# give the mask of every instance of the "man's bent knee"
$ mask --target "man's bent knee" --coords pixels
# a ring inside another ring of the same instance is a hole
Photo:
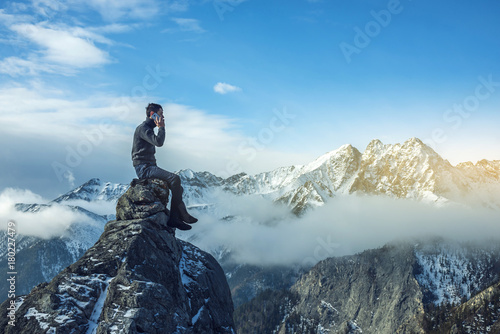
[[[172,183],[175,185],[179,185],[181,184],[181,180],[179,175],[175,174],[174,175],[172,178]]]

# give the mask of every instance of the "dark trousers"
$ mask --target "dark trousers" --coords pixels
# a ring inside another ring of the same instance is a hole
[[[185,206],[182,200],[183,190],[180,178],[177,174],[169,172],[155,165],[142,164],[135,167],[136,173],[139,179],[150,179],[154,178],[161,179],[167,182],[169,188],[170,188],[172,195],[171,199],[170,216],[171,219],[179,219],[179,210],[185,210]]]

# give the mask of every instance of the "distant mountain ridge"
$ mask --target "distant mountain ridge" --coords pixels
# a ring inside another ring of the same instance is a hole
[[[93,178],[88,181],[80,186],[63,195],[60,196],[52,201],[56,203],[61,203],[65,201],[77,200],[94,201],[117,201],[119,197],[125,193],[129,186],[128,184],[115,184],[108,182],[102,182],[97,178]]]
[[[378,139],[371,141],[363,153],[353,146],[348,144],[321,156],[309,164],[281,167],[274,170],[253,175],[242,173],[224,179],[208,172],[195,172],[189,169],[176,172],[181,178],[184,189],[184,197],[187,205],[201,205],[212,204],[217,200],[212,193],[215,189],[238,195],[261,195],[273,201],[285,204],[297,214],[302,214],[307,209],[322,205],[330,199],[338,195],[364,194],[379,195],[423,201],[440,205],[447,203],[471,204],[471,196],[474,204],[499,209],[500,205],[500,160],[491,161],[483,160],[476,163],[466,162],[454,166],[417,138],[410,138],[402,144],[384,144]],[[94,178],[77,188],[57,198],[53,202],[62,203],[73,200],[96,201],[116,201],[128,188],[128,184],[114,184]]]
[[[403,198],[433,203],[437,205],[442,205],[447,203],[476,204],[497,209],[500,208],[500,160],[492,161],[482,160],[474,165],[469,162],[454,166],[417,138],[412,138],[401,144],[384,144],[379,140],[372,140],[363,153],[351,145],[345,145],[336,150],[326,153],[307,165],[282,167],[269,172],[260,173],[253,176],[243,173],[222,179],[206,172],[198,173],[188,170],[178,172],[188,190],[193,188],[197,191],[188,195],[189,199],[200,201],[209,188],[217,187],[237,195],[252,194],[261,195],[274,201],[286,204],[297,214],[302,214],[306,209],[322,205],[330,199],[338,195],[364,194],[373,195],[384,195],[396,198]]]

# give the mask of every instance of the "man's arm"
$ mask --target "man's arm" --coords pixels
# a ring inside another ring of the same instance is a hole
[[[147,129],[143,128],[140,134],[141,138],[145,140],[149,143],[158,147],[162,146],[165,140],[165,128],[163,123],[163,126],[159,127],[158,135],[155,135],[154,131],[150,129]]]

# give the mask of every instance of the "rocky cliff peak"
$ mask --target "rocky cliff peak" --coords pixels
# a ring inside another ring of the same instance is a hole
[[[378,152],[384,148],[384,144],[378,139],[373,139],[368,145],[366,148],[365,153],[366,151],[371,152]]]
[[[423,143],[420,139],[415,137],[412,137],[405,141],[403,145],[419,146],[422,147],[428,147],[427,145]]]
[[[319,263],[297,281],[291,290],[301,296],[308,296],[295,306],[294,312],[301,315],[305,318],[315,319],[320,327],[344,333],[422,333],[419,323],[423,316],[423,308],[420,289],[417,281],[413,276],[415,264],[412,246],[399,244],[389,245],[381,249],[366,251],[358,255],[339,258],[330,258]],[[286,326],[282,326],[280,333],[285,333]],[[297,325],[291,321],[288,325]]]
[[[135,181],[117,203],[116,220],[108,222],[99,240],[77,261],[60,272],[51,282],[38,285],[27,296],[17,297],[15,327],[8,324],[7,310],[10,300],[3,303],[2,308],[3,315],[0,321],[0,331],[6,333],[234,333],[232,316],[233,308],[230,291],[222,269],[214,258],[191,244],[175,238],[175,230],[167,226],[167,215],[168,189],[165,183],[159,180]]]
[[[343,144],[339,149],[339,151],[344,151],[351,154],[361,155],[358,149],[356,148],[350,144]]]
[[[92,178],[81,186],[82,187],[90,186],[95,185],[99,185],[101,184],[101,180],[98,178]]]

